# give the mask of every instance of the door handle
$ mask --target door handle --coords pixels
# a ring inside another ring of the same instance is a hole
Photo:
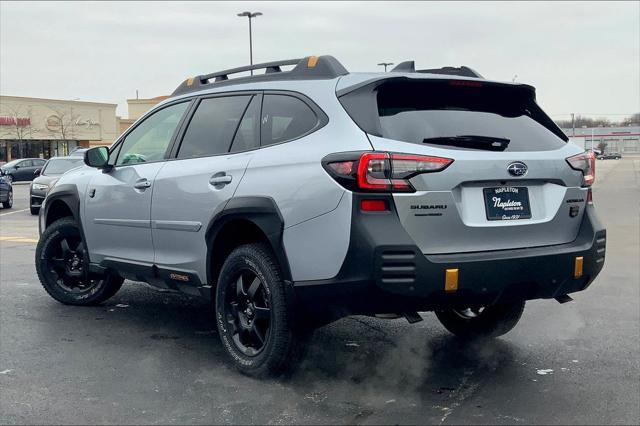
[[[209,183],[214,186],[222,186],[228,184],[232,182],[232,176],[230,175],[225,175],[227,174],[220,175],[216,174],[209,179]]]
[[[142,179],[138,181],[132,186],[136,189],[146,189],[150,187],[151,187],[151,183],[149,180],[145,179]]]

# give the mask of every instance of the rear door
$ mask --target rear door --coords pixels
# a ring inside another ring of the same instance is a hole
[[[565,142],[563,134],[535,104],[533,90],[527,86],[504,85],[473,81],[406,79],[400,82],[391,81],[378,86],[374,96],[377,114],[378,136],[369,135],[375,150],[436,156],[454,159],[453,163],[442,172],[418,174],[409,180],[417,192],[393,195],[401,223],[423,252],[428,254],[485,251],[560,244],[572,241],[576,238],[586,202],[586,188],[582,188],[582,174],[568,166],[566,158],[581,152],[577,146]]]
[[[168,162],[157,176],[152,211],[153,238],[155,249],[155,262],[161,270],[177,273],[183,280],[193,274],[198,275],[201,282],[206,283],[206,255],[207,249],[205,235],[209,223],[213,217],[233,195],[241,180],[255,148],[259,147],[259,122],[261,102],[261,95],[253,92],[204,98],[200,100],[175,151],[175,158]]]

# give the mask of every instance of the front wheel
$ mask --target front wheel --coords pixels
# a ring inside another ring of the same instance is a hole
[[[72,305],[96,305],[112,297],[119,290],[123,283],[123,279],[115,274],[98,275],[92,274],[88,269],[86,249],[76,222],[71,218],[62,218],[47,227],[38,242],[35,261],[37,273],[41,283],[49,295],[61,303]]]
[[[525,304],[525,300],[509,303],[497,304],[485,307],[460,309],[450,309],[436,312],[437,317],[445,328],[456,336],[466,339],[483,338],[494,338],[505,334],[515,327],[522,315]]]
[[[12,190],[10,190],[6,201],[2,203],[3,207],[3,208],[8,209],[12,208],[13,204],[13,194]]]
[[[12,183],[14,180],[13,175],[9,174],[5,176],[5,179],[10,183]]]
[[[302,342],[293,322],[291,305],[286,295],[285,284],[282,279],[280,269],[270,247],[265,244],[258,243],[240,246],[230,253],[221,270],[216,292],[216,316],[218,329],[224,348],[236,366],[242,373],[253,376],[261,376],[278,374],[295,364],[295,359],[299,356]]]

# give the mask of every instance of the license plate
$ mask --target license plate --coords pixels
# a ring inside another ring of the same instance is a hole
[[[529,219],[531,216],[528,193],[527,187],[514,187],[502,186],[504,187],[483,188],[484,194],[487,220],[508,220]]]

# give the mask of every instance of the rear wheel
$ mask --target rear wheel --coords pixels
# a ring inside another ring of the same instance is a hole
[[[515,327],[522,315],[526,301],[511,302],[513,303],[498,304],[485,307],[460,309],[452,309],[441,311],[437,311],[436,315],[445,328],[457,336],[465,339],[482,338],[494,338],[505,334]]]
[[[238,369],[243,373],[254,376],[271,375],[281,373],[292,365],[301,352],[302,337],[295,329],[285,288],[277,262],[269,246],[259,243],[240,246],[230,253],[221,270],[216,293],[216,314],[218,329],[224,347]]]
[[[3,208],[7,209],[12,208],[13,204],[13,193],[11,189],[8,194],[7,201],[6,201],[2,203],[3,207]]]
[[[86,249],[76,222],[71,218],[61,218],[46,228],[39,241],[36,250],[36,269],[41,283],[47,292],[55,299],[64,304],[77,305],[96,305],[115,295],[122,285],[123,279],[115,274],[97,275],[88,272]]]
[[[5,179],[10,183],[12,183],[14,180],[13,175],[9,174],[5,176]]]

